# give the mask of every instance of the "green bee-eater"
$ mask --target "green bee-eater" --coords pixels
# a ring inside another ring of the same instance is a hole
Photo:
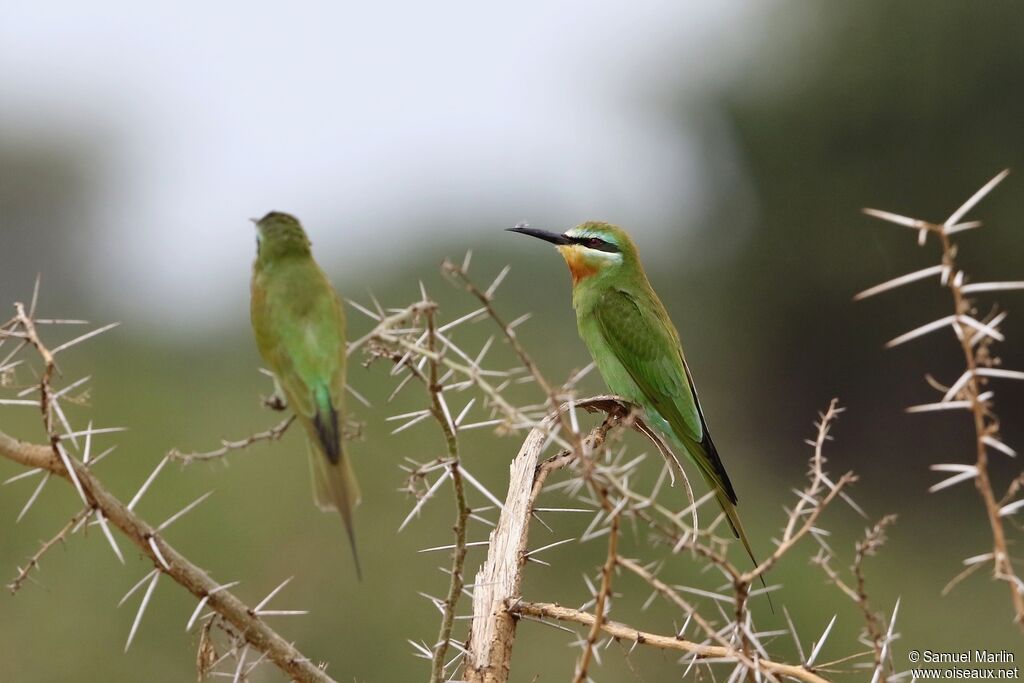
[[[313,479],[315,501],[322,510],[336,510],[341,514],[352,549],[356,570],[360,572],[352,519],[352,510],[359,500],[358,485],[343,447],[342,432],[344,404],[346,357],[345,318],[339,298],[327,277],[312,257],[310,242],[298,219],[282,212],[271,212],[255,222],[257,230],[257,253],[251,281],[251,319],[258,349],[274,376],[279,389],[306,432]]]
[[[579,334],[588,348],[603,379],[611,391],[643,409],[648,420],[682,449],[714,492],[736,536],[740,539],[752,561],[757,563],[736,510],[737,496],[711,438],[681,346],[678,334],[660,300],[652,288],[640,262],[637,248],[627,233],[620,227],[599,222],[588,222],[560,234],[519,226],[509,229],[555,244],[567,263],[573,280],[573,305],[576,312]]]

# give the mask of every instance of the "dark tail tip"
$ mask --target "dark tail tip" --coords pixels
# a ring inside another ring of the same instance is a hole
[[[328,398],[326,410],[318,410],[314,416],[314,425],[325,455],[332,465],[336,465],[341,457],[341,435],[339,427],[339,416]]]
[[[358,581],[362,581],[362,576],[361,565],[357,548],[353,526],[348,519],[344,519],[347,534],[352,555],[357,578]]]
[[[356,551],[354,543],[351,544],[353,555],[354,564],[356,572],[357,581],[361,582],[363,577],[362,578],[362,574],[360,562],[358,554]],[[769,602],[770,605],[770,599]]]

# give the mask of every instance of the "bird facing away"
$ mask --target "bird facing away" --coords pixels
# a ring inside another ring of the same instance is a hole
[[[740,539],[752,561],[757,563],[736,509],[737,496],[711,438],[681,346],[678,334],[660,300],[652,288],[640,262],[637,248],[626,232],[617,226],[599,222],[586,222],[561,234],[520,226],[509,230],[554,243],[568,265],[573,280],[573,305],[576,312],[579,334],[588,348],[604,381],[611,391],[643,409],[647,420],[681,448],[715,494],[735,535]]]
[[[282,212],[271,212],[255,222],[257,230],[257,253],[251,281],[251,319],[258,349],[274,375],[278,389],[306,431],[316,505],[323,510],[337,510],[341,515],[350,542],[357,573],[361,574],[353,529],[352,510],[359,501],[358,485],[343,447],[342,432],[344,404],[346,357],[345,318],[338,295],[312,256],[311,244],[298,220]]]

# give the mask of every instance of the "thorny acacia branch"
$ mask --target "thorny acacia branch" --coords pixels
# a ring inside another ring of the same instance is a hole
[[[95,515],[116,553],[121,557],[115,541],[106,526],[108,522],[121,531],[154,564],[145,596],[129,638],[130,643],[146,605],[161,575],[167,576],[190,592],[234,629],[247,646],[260,652],[294,681],[330,683],[334,680],[263,621],[258,608],[251,608],[170,545],[161,533],[166,526],[193,507],[193,503],[158,527],[151,526],[132,509],[139,498],[126,505],[104,487],[86,462],[81,462],[64,448],[65,439],[74,439],[56,399],[59,394],[51,385],[56,369],[55,355],[70,346],[109,328],[100,328],[51,350],[40,338],[33,317],[34,305],[28,309],[20,303],[15,305],[16,317],[1,327],[3,333],[0,342],[12,337],[21,340],[15,351],[0,364],[0,368],[9,369],[14,355],[28,344],[35,349],[43,364],[38,385],[39,403],[48,440],[48,445],[27,443],[0,432],[0,455],[21,465],[66,479],[76,488],[85,506],[53,539],[42,546],[14,581],[11,588],[16,590],[45,550],[75,531],[86,518]],[[70,432],[62,435],[54,426],[55,418]],[[83,435],[89,440],[94,432],[90,429]]]
[[[893,663],[885,661],[887,649],[886,625],[882,616],[875,612],[871,606],[866,587],[866,578],[863,565],[866,558],[876,554],[886,541],[886,529],[896,522],[896,515],[890,514],[883,517],[875,524],[866,530],[863,539],[856,541],[853,563],[849,569],[854,581],[850,583],[840,575],[839,571],[832,566],[833,555],[824,546],[812,561],[823,569],[830,582],[851,599],[861,610],[864,620],[864,629],[862,641],[871,646],[874,653],[874,668],[878,677],[882,676],[887,668],[891,671],[895,669]]]
[[[457,513],[449,584],[445,600],[431,598],[443,613],[435,645],[416,647],[431,664],[432,681],[443,681],[461,657],[466,681],[506,682],[517,622],[522,616],[563,620],[589,626],[574,677],[585,681],[590,662],[603,637],[628,638],[635,643],[687,653],[682,663],[692,667],[733,666],[736,674],[777,681],[779,676],[821,682],[822,665],[814,662],[828,634],[828,628],[803,664],[784,664],[769,658],[748,606],[752,584],[807,535],[820,542],[818,524],[822,511],[840,496],[852,505],[844,489],[855,480],[850,472],[832,482],[824,467],[823,445],[839,409],[833,402],[820,421],[807,487],[798,495],[775,551],[753,570],[742,572],[727,560],[728,540],[714,535],[722,516],[705,528],[697,528],[697,512],[710,496],[694,501],[684,476],[690,506],[680,510],[657,499],[665,481],[673,479],[678,465],[671,450],[633,408],[610,396],[576,400],[573,385],[581,374],[559,387],[545,379],[515,335],[523,317],[507,324],[493,306],[493,295],[506,270],[485,291],[468,280],[468,258],[460,268],[446,262],[443,270],[481,303],[480,309],[444,324],[422,286],[420,300],[404,308],[372,311],[353,304],[376,321],[372,330],[349,345],[349,354],[361,349],[370,360],[384,359],[400,380],[392,396],[413,380],[425,385],[428,403],[424,409],[393,418],[404,420],[397,432],[429,418],[441,425],[447,456],[411,468],[408,487],[417,501],[402,527],[418,514],[447,479],[452,479]],[[608,549],[598,588],[591,585],[593,612],[522,601],[523,570],[528,560],[551,545],[529,552],[527,545],[530,521],[562,510],[536,507],[536,500],[545,491],[563,493],[582,507],[564,511],[595,514],[580,542],[609,534]],[[259,618],[263,604],[249,609],[177,554],[160,536],[163,526],[151,530],[126,506],[103,499],[102,515],[139,545],[157,568],[140,583],[150,582],[143,605],[162,573],[170,576],[201,598],[197,614],[207,605],[243,636],[237,671],[242,671],[248,648],[261,652],[297,680],[331,680],[297,653],[282,664],[283,651],[271,635],[249,632],[265,625]],[[618,539],[628,521],[647,529],[655,543],[676,554],[684,549],[724,577],[733,594],[672,585],[658,577],[659,568],[620,556]],[[504,505],[468,472],[457,441],[460,431],[489,426],[502,433],[530,430],[511,466],[510,486]],[[609,619],[612,574],[621,566],[682,613],[686,624],[672,635],[639,632]],[[492,342],[473,355],[456,345],[451,336],[456,325],[483,319],[493,319],[521,365],[510,370],[489,370],[482,363]],[[466,525],[469,517],[489,523],[467,499],[472,486],[499,508],[499,518],[488,544],[488,557],[472,585],[465,585]],[[646,436],[666,462],[652,490],[638,490],[633,474],[645,456],[633,457],[617,446],[618,434],[629,427]],[[261,440],[279,438],[288,422],[238,441],[222,441],[222,448],[205,454],[171,454],[186,461],[217,458]],[[473,622],[465,651],[453,638],[458,600],[463,591],[473,596]],[[10,455],[34,448],[33,463],[46,452],[45,471],[61,474],[63,450],[10,442],[6,450],[0,438],[0,454]],[[510,386],[533,381],[544,394],[544,403],[518,407],[505,395]],[[461,410],[451,410],[452,395],[471,389],[479,393],[477,408],[490,413],[478,423],[466,419],[478,398],[471,399]],[[87,502],[100,494],[88,465],[69,457],[69,473],[81,473]],[[606,417],[588,433],[577,424],[576,408],[604,411]],[[201,672],[219,661],[200,643]],[[546,485],[551,473],[568,469],[569,477],[561,483]],[[698,638],[687,640],[682,634],[691,621],[700,629]],[[541,454],[552,443],[562,450],[541,462]],[[732,600],[736,608],[730,616],[717,605]],[[449,662],[444,661],[450,645],[460,652]],[[893,639],[891,624],[882,648]],[[713,610],[704,610],[703,600],[710,600]],[[204,641],[213,622],[205,622]],[[282,667],[294,665],[299,675]]]
[[[53,547],[59,543],[64,543],[72,532],[89,517],[92,510],[87,507],[78,511],[61,530],[50,539],[42,543],[36,553],[31,556],[26,564],[19,568],[17,576],[7,586],[12,594],[17,593],[21,586],[30,576],[32,572],[39,566],[41,558]]]
[[[576,453],[564,450],[538,465],[538,455],[544,444],[542,427],[534,428],[511,466],[510,486],[503,511],[489,541],[488,557],[474,581],[474,616],[464,677],[471,682],[499,683],[508,680],[510,658],[515,635],[515,615],[573,620],[591,626],[575,676],[576,681],[584,673],[600,632],[622,637],[627,632],[638,644],[689,643],[678,636],[662,636],[646,633],[635,639],[636,631],[613,622],[605,623],[604,602],[610,594],[610,574],[617,565],[630,571],[683,611],[687,620],[697,623],[707,637],[704,642],[673,648],[698,653],[711,646],[700,659],[726,660],[767,676],[784,673],[802,680],[823,680],[813,667],[813,655],[803,666],[776,664],[765,653],[758,635],[746,625],[750,618],[745,606],[751,582],[793,548],[799,540],[812,533],[823,509],[840,496],[854,477],[849,473],[832,483],[825,471],[822,450],[830,425],[840,411],[834,401],[818,424],[818,446],[812,459],[810,485],[801,495],[787,523],[787,531],[775,552],[759,567],[745,573],[736,569],[721,553],[684,535],[681,543],[670,527],[668,532],[675,548],[689,548],[719,568],[734,584],[739,613],[731,629],[714,625],[676,591],[635,561],[620,556],[615,549],[619,516],[635,514],[631,502],[646,513],[647,506],[626,495],[611,501],[614,508],[606,520],[609,536],[609,559],[602,569],[601,589],[595,589],[595,614],[560,608],[538,612],[520,608],[522,600],[522,573],[525,565],[528,527],[535,501],[550,473],[575,463]],[[579,407],[604,409],[610,416],[586,437],[587,449],[595,453],[606,447],[610,429],[629,424],[645,435],[641,420],[624,404],[617,404],[611,396],[577,401]],[[601,466],[592,471],[596,481],[614,493]]]
[[[984,560],[991,561],[993,576],[1008,585],[1015,622],[1024,630],[1024,582],[1017,573],[1009,552],[1003,518],[1024,507],[1024,500],[1009,502],[1000,499],[995,492],[989,470],[988,448],[1012,456],[1016,453],[1000,439],[999,421],[993,409],[993,392],[986,387],[992,378],[1024,380],[1024,371],[1003,370],[991,350],[993,343],[1005,339],[998,327],[1007,313],[992,313],[980,320],[971,297],[975,293],[1024,289],[1024,282],[993,282],[969,283],[966,274],[957,266],[958,246],[950,236],[964,230],[982,227],[980,221],[960,222],[1008,173],[1008,168],[994,177],[940,224],[933,223],[873,209],[864,209],[868,215],[917,230],[919,246],[926,244],[928,235],[936,235],[941,251],[939,264],[886,282],[858,294],[854,299],[862,299],[927,277],[940,276],[940,285],[950,291],[953,314],[919,327],[888,342],[890,348],[937,330],[951,327],[958,341],[966,369],[951,386],[932,385],[944,394],[939,402],[909,407],[908,412],[967,409],[971,414],[975,439],[974,463],[970,465],[954,463],[933,465],[932,470],[957,473],[929,489],[933,492],[972,478],[984,509],[991,535],[992,550]],[[961,579],[962,575],[952,581],[951,586]]]
[[[232,441],[222,439],[221,448],[205,452],[183,452],[177,449],[172,449],[167,456],[172,460],[179,461],[185,465],[198,461],[206,461],[221,458],[233,451],[245,449],[254,444],[263,441],[275,441],[281,438],[295,419],[295,415],[291,414],[275,426],[267,430],[255,433],[241,439]]]
[[[466,528],[471,510],[466,502],[456,429],[442,394],[442,387],[439,383],[439,360],[435,357],[429,360],[428,388],[434,420],[439,424],[444,435],[448,458],[448,470],[455,491],[456,519],[454,527],[455,545],[452,556],[451,576],[448,594],[444,602],[441,626],[433,654],[431,683],[443,683],[445,676],[445,659],[449,647],[457,603],[463,589],[464,581],[463,575],[466,555]],[[428,334],[427,338],[428,350],[436,350],[436,327],[433,308],[426,313]]]
[[[602,631],[617,639],[662,649],[677,650],[695,655],[699,659],[717,659],[734,657],[735,653],[730,648],[696,643],[679,637],[646,632],[614,621],[602,621],[600,627]],[[537,603],[518,601],[507,608],[514,614],[573,622],[592,627],[598,623],[595,615],[566,607],[553,603]],[[765,659],[760,659],[757,664],[763,672],[769,675],[775,674],[810,683],[827,683],[827,680],[801,666],[779,663]]]
[[[523,569],[528,556],[527,547],[530,519],[534,512],[534,504],[549,474],[576,461],[576,451],[564,450],[538,465],[540,454],[547,442],[546,431],[557,418],[552,415],[530,432],[510,467],[510,486],[496,528],[490,535],[487,559],[475,577],[473,600],[474,613],[464,675],[469,682],[507,680],[516,623],[505,607],[508,600],[518,598],[521,593]],[[603,444],[613,426],[630,415],[630,410],[613,396],[601,396],[577,401],[576,406],[603,410],[610,416],[584,438],[585,448],[593,451]],[[571,408],[567,403],[559,407],[564,411]]]
[[[601,572],[601,585],[597,594],[593,622],[584,647],[574,678],[574,683],[585,683],[588,677],[587,673],[590,661],[602,627],[606,621],[606,604],[610,601],[612,590],[612,579],[616,566],[618,554],[619,518],[616,513],[611,516],[608,546],[608,556]]]

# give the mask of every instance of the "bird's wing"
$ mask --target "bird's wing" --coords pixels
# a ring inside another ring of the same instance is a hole
[[[655,410],[666,420],[705,479],[712,488],[733,532],[741,541],[752,562],[757,565],[757,561],[736,509],[737,496],[708,431],[692,379],[684,358],[678,336],[663,307],[652,292],[650,299],[641,299],[626,291],[613,289],[605,293],[592,310],[609,347],[637,385],[651,408]],[[766,585],[762,574],[761,584]]]
[[[736,503],[735,491],[709,434],[678,338],[663,308],[654,302],[644,302],[629,292],[612,288],[602,295],[593,312],[607,344],[641,391],[648,404],[668,423],[708,482],[723,492],[731,503]]]
[[[345,335],[344,320],[337,297],[321,272],[310,271],[284,287],[266,293],[264,324],[258,325],[257,340],[265,357],[297,413],[321,423],[323,429],[331,429],[336,418],[331,412],[341,412],[344,396]]]

